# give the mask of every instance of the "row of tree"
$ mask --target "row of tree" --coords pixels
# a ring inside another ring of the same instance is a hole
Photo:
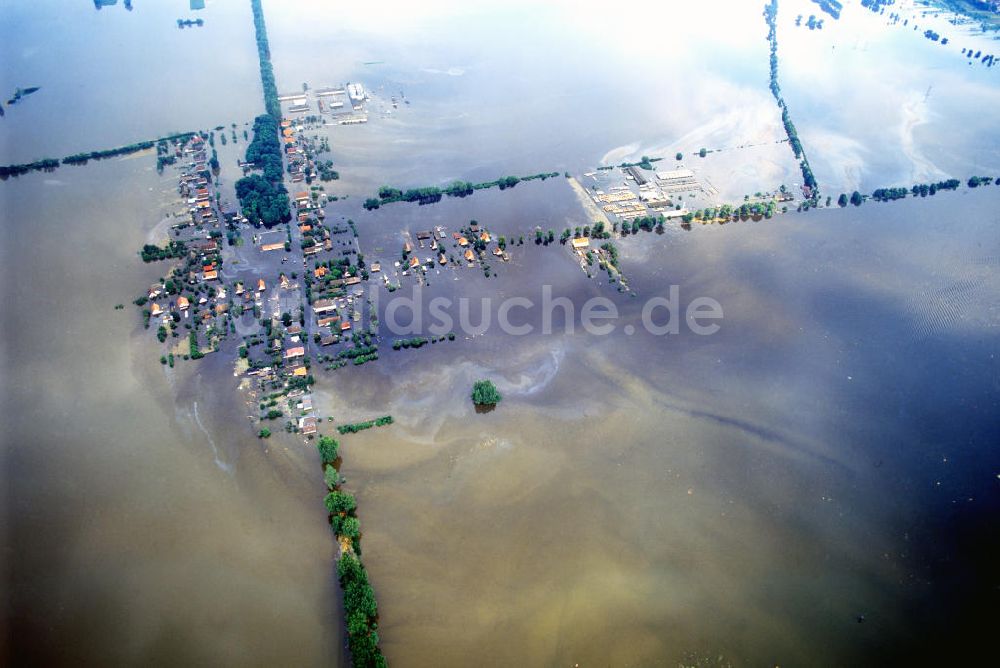
[[[877,13],[884,13],[884,6],[894,4],[895,0],[861,0],[861,5]]]
[[[344,608],[349,650],[354,668],[381,668],[388,665],[379,647],[377,602],[365,568],[360,558],[360,524],[356,514],[356,499],[343,490],[343,480],[339,472],[339,443],[331,437],[320,436],[317,444],[324,473],[324,479],[328,492],[324,500],[331,528],[343,547],[337,570],[344,597]]]
[[[962,183],[957,179],[949,179],[932,183],[926,183],[916,184],[909,188],[901,187],[880,188],[873,191],[870,196],[872,200],[881,202],[892,201],[905,198],[910,195],[923,197],[935,195],[939,191],[955,191]],[[841,193],[837,201],[839,207],[846,207],[849,203],[855,206],[860,206],[867,198],[858,191],[854,191],[849,197],[846,193]],[[973,176],[968,179],[967,186],[971,188],[993,184],[1000,186],[1000,179],[988,176]]]
[[[840,14],[843,8],[842,3],[838,0],[812,0],[815,4],[819,5],[822,10],[831,16],[836,20],[840,18]]]
[[[799,162],[804,184],[810,191],[810,199],[815,202],[819,194],[818,185],[799,138],[786,104],[781,93],[778,77],[777,39],[776,30],[778,6],[778,0],[772,0],[764,7],[764,16],[768,26],[768,39],[770,46],[770,80],[769,87],[773,95],[782,111],[782,122],[795,157]]]
[[[441,335],[428,339],[424,337],[415,337],[408,339],[398,339],[393,341],[392,348],[396,350],[413,348],[418,349],[429,343],[434,344],[446,340],[453,341],[456,337],[453,332],[449,332],[447,336]]]
[[[337,427],[339,434],[355,433],[372,428],[372,427],[389,425],[393,423],[393,419],[391,415],[387,415],[371,420],[362,422],[340,425]]]
[[[276,119],[281,119],[281,110],[279,97],[272,65],[266,28],[261,0],[251,0],[258,49],[260,73],[262,83],[266,112]]]
[[[596,221],[593,227],[589,225],[575,227],[575,229],[565,228],[560,238],[560,243],[565,244],[569,239],[585,237],[597,239],[610,239],[612,235],[605,228],[604,222]]]
[[[157,140],[139,142],[115,148],[75,154],[62,159],[62,164],[83,164],[93,159],[101,159],[124,155],[150,149],[165,142],[175,143],[187,141],[198,133],[188,132],[168,136]]]
[[[874,201],[891,201],[905,198],[910,191],[904,187],[894,187],[892,188],[881,188],[874,190],[871,196]]]
[[[198,133],[192,132],[175,134],[155,140],[139,142],[109,149],[91,151],[67,156],[61,159],[44,159],[28,163],[0,166],[0,179],[5,179],[11,176],[18,176],[33,171],[51,171],[57,168],[60,164],[71,165],[80,165],[85,164],[90,160],[96,160],[125,155],[152,148],[163,142],[169,142],[174,143],[187,140]]]
[[[823,29],[824,20],[821,18],[817,19],[815,15],[810,15],[807,20],[806,24],[809,30]],[[802,15],[798,15],[795,22],[796,27],[801,25]]]
[[[652,171],[654,167],[653,163],[662,160],[661,156],[652,158],[648,156],[643,155],[639,162],[629,163],[624,162],[619,165],[620,168],[626,168],[636,166],[648,171]]]
[[[497,187],[502,190],[512,188],[522,181],[541,180],[557,177],[559,172],[550,172],[521,177],[513,176],[502,177],[493,181],[477,183],[462,181],[456,181],[444,188],[434,187],[412,188],[404,191],[390,186],[383,186],[379,189],[377,198],[367,198],[364,203],[364,208],[368,210],[378,209],[381,205],[401,201],[416,202],[422,205],[434,203],[440,201],[443,196],[456,197],[466,197],[477,191]]]
[[[339,359],[352,359],[358,364],[379,358],[377,354],[378,349],[377,345],[356,345],[353,347],[341,350],[336,357]],[[363,362],[357,362],[360,358]]]
[[[991,177],[987,176],[972,176],[968,181],[968,187],[972,188],[976,188],[982,185],[988,185],[994,181]],[[1000,185],[1000,178],[997,178],[995,181],[996,185]]]
[[[966,56],[971,60],[977,60],[990,67],[992,67],[996,61],[995,55],[989,54],[983,55],[981,50],[977,50],[974,54],[971,48],[967,49],[963,47],[962,54]],[[948,39],[944,38],[941,43],[945,43]]]
[[[399,350],[403,348],[420,348],[429,343],[428,339],[424,337],[414,337],[409,339],[398,339],[393,342],[392,346],[394,350]]]
[[[254,136],[246,152],[246,160],[262,171],[263,175],[251,175],[236,181],[236,193],[244,215],[256,226],[264,225],[269,228],[290,219],[290,201],[283,183],[283,163],[281,143],[279,139],[280,131],[281,108],[272,63],[261,0],[251,0],[258,51],[260,73],[266,113],[255,118],[253,130]]]
[[[683,217],[683,221],[697,220],[710,221],[720,219],[739,219],[746,220],[752,218],[764,218],[769,219],[774,216],[777,211],[777,204],[773,199],[765,202],[746,202],[738,206],[724,204],[718,207],[700,210],[687,214]]]
[[[6,179],[11,176],[18,176],[33,171],[51,171],[55,169],[60,165],[60,161],[56,159],[43,159],[29,163],[15,164],[0,166],[0,179]]]

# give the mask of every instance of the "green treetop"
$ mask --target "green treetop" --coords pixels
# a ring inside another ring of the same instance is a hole
[[[492,381],[488,380],[480,380],[475,383],[472,392],[472,399],[475,405],[493,405],[498,403],[502,400],[502,396]]]

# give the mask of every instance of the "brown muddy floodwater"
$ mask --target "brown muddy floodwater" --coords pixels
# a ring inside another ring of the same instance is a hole
[[[434,274],[427,295],[525,295],[539,302],[536,272],[579,305],[595,292],[614,298],[626,323],[637,323],[642,300],[679,285],[682,302],[711,295],[726,309],[723,328],[714,336],[583,335],[509,337],[496,333],[395,353],[322,387],[317,406],[347,420],[391,412],[396,425],[343,439],[344,473],[358,494],[366,561],[379,596],[382,644],[391,663],[402,665],[549,665],[878,665],[936,651],[948,656],[976,655],[989,617],[989,556],[997,553],[985,530],[997,510],[997,344],[1000,240],[993,191],[859,209],[827,211],[622,240],[623,266],[639,296],[627,297],[586,279],[564,249],[514,248],[527,270],[501,268],[498,280],[470,268],[457,283]],[[479,221],[505,220],[499,201],[477,197],[399,213],[404,219],[475,216]],[[494,412],[476,415],[467,396],[474,379],[493,377],[506,397]]]
[[[174,372],[164,371],[129,302],[163,270],[138,263],[135,251],[175,196],[172,176],[157,176],[149,156],[16,179],[3,184],[4,434],[6,580],[5,614],[14,665],[60,664],[229,665],[337,665],[341,656],[338,593],[332,574],[334,549],[317,496],[323,493],[312,459],[293,456],[292,442],[273,441],[265,451],[248,426],[228,363],[208,358],[195,374],[180,361]]]
[[[378,363],[337,371],[316,388],[317,411],[343,422],[391,412],[397,424],[343,438],[344,474],[358,496],[365,558],[379,599],[383,646],[393,665],[784,665],[877,663],[943,647],[959,655],[978,647],[989,619],[990,520],[997,513],[997,267],[996,194],[992,191],[781,217],[773,221],[644,234],[619,243],[636,298],[586,278],[564,248],[516,247],[514,263],[489,280],[478,269],[433,277],[429,295],[537,294],[537,275],[577,303],[597,293],[614,299],[625,323],[636,323],[643,299],[679,286],[683,303],[702,295],[717,298],[727,313],[720,332],[710,337],[567,333],[510,337],[497,332],[385,355]],[[14,663],[274,664],[335,665],[344,661],[332,538],[326,526],[314,448],[280,434],[263,445],[254,437],[228,364],[221,356],[164,370],[130,310],[114,311],[158,275],[134,255],[174,199],[171,178],[157,176],[146,156],[19,178],[4,184],[5,430],[7,617]],[[528,188],[405,210],[413,225],[423,216],[505,222],[497,202],[531,195]],[[479,377],[493,377],[506,397],[496,411],[476,415],[468,391]],[[568,185],[557,179],[551,201],[574,205]],[[952,644],[927,647],[932,627]]]

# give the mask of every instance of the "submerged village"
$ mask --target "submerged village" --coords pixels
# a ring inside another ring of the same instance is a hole
[[[455,340],[455,332],[383,341],[371,290],[395,291],[408,282],[427,285],[432,275],[448,272],[457,280],[468,270],[495,278],[526,243],[565,252],[587,277],[602,276],[620,292],[630,291],[615,241],[645,232],[663,233],[666,225],[680,226],[771,218],[775,214],[816,204],[817,195],[808,185],[746,195],[739,205],[720,204],[719,191],[704,175],[687,166],[680,152],[669,161],[643,156],[639,162],[600,166],[579,175],[550,172],[521,177],[509,176],[485,183],[456,182],[445,188],[396,189],[386,185],[364,203],[365,210],[409,203],[428,206],[446,197],[467,197],[484,188],[511,189],[523,181],[565,180],[580,203],[579,224],[559,230],[528,227],[514,235],[495,234],[487,223],[472,220],[401,233],[394,248],[378,248],[378,256],[365,255],[354,220],[328,212],[337,198],[325,189],[340,177],[330,157],[329,138],[316,132],[324,127],[364,125],[374,115],[385,116],[409,105],[403,93],[381,101],[378,114],[368,109],[376,98],[360,82],[280,94],[264,85],[270,112],[255,119],[245,159],[235,164],[237,203],[224,199],[217,185],[234,167],[220,164],[215,147],[216,133],[224,143],[227,128],[160,140],[156,145],[158,168],[176,173],[178,206],[140,253],[145,262],[168,262],[170,271],[135,299],[145,325],[162,343],[161,364],[172,368],[183,360],[196,360],[227,347],[235,355],[235,373],[257,407],[258,435],[267,438],[276,428],[313,437],[321,424],[309,393],[317,374],[378,361],[380,344],[409,349]],[[692,159],[704,158],[710,150],[703,148]]]
[[[214,148],[215,133],[210,132],[160,141],[156,147],[158,167],[176,177],[177,209],[154,232],[162,237],[140,249],[141,260],[170,268],[134,299],[147,332],[160,342],[160,361],[167,369],[218,353],[233,363],[257,438],[265,439],[282,430],[316,444],[323,476],[324,504],[337,546],[337,573],[342,589],[347,646],[354,666],[386,666],[379,639],[380,619],[374,590],[361,559],[361,528],[355,499],[342,476],[339,443],[330,434],[342,435],[393,424],[392,415],[364,415],[358,422],[320,413],[311,392],[319,374],[349,373],[352,367],[377,362],[381,345],[397,349],[449,344],[458,337],[454,331],[387,341],[381,336],[374,291],[393,292],[406,285],[436,283],[434,277],[448,271],[452,280],[480,272],[488,278],[500,275],[528,246],[579,265],[582,281],[606,276],[608,288],[629,292],[616,244],[635,235],[663,232],[668,224],[689,230],[695,225],[766,219],[789,209],[816,205],[817,193],[804,186],[748,195],[740,205],[719,204],[714,186],[676,155],[670,167],[660,158],[643,158],[639,163],[604,166],[579,175],[544,173],[526,179],[566,181],[580,204],[580,225],[558,231],[531,227],[516,235],[498,235],[485,222],[463,221],[400,233],[395,245],[367,255],[354,221],[330,212],[337,198],[325,189],[338,177],[328,157],[329,143],[312,133],[331,112],[329,103],[322,112],[296,96],[274,104],[282,113],[258,116],[245,159],[234,167],[220,164]],[[464,197],[481,188],[515,188],[522,178],[509,177],[485,184],[455,183],[447,189],[403,191],[384,186],[365,208],[434,203],[444,197]],[[352,114],[363,114],[368,96],[358,84],[333,89],[332,97],[349,99]],[[478,381],[472,397],[478,414],[480,390],[490,407],[502,398],[489,381]],[[226,201],[217,185],[231,169],[243,175],[234,185],[238,202]],[[914,196],[958,187],[957,180],[912,190]],[[885,192],[873,194],[873,199],[895,199]]]
[[[276,429],[314,437],[324,416],[316,415],[310,391],[317,375],[377,361],[380,345],[411,349],[455,340],[454,332],[383,341],[372,291],[394,292],[408,282],[428,285],[431,277],[449,271],[456,280],[469,271],[497,277],[527,243],[568,254],[587,278],[600,277],[620,292],[630,291],[616,242],[639,233],[662,232],[668,224],[689,230],[692,225],[766,219],[788,211],[930,195],[959,187],[958,179],[903,188],[881,188],[866,196],[858,192],[822,197],[778,83],[777,0],[763,7],[770,46],[770,90],[781,112],[784,135],[770,142],[785,145],[801,171],[802,182],[745,194],[741,202],[726,202],[719,187],[697,163],[719,149],[702,147],[687,155],[642,157],[636,162],[597,166],[581,174],[546,172],[479,183],[457,181],[445,187],[399,188],[383,186],[363,203],[368,212],[388,206],[431,205],[445,197],[467,197],[482,189],[512,189],[523,181],[566,180],[580,204],[579,224],[559,230],[530,226],[506,236],[492,232],[488,221],[460,221],[401,233],[394,245],[366,254],[353,220],[330,212],[338,198],[325,189],[338,178],[325,128],[338,127],[344,132],[406,109],[410,103],[402,91],[384,97],[368,91],[362,81],[314,88],[304,84],[301,92],[279,93],[273,74],[261,3],[252,0],[266,111],[255,120],[245,159],[237,163],[236,203],[223,198],[216,185],[233,167],[220,164],[214,147],[215,131],[161,139],[157,144],[158,168],[176,171],[179,206],[166,233],[141,250],[143,261],[171,263],[169,272],[135,299],[145,325],[162,343],[160,362],[169,367],[225,349],[235,358],[235,371],[256,410],[256,434],[265,439]],[[392,421],[385,417],[337,426],[342,433]],[[972,176],[969,188],[1000,181],[988,176]]]
[[[259,435],[267,436],[276,428],[312,437],[319,428],[309,391],[316,374],[375,361],[381,344],[377,314],[366,287],[395,291],[407,281],[426,284],[431,273],[477,271],[495,277],[524,244],[550,245],[572,255],[588,277],[602,271],[622,291],[629,289],[620,268],[615,240],[644,231],[663,231],[664,225],[719,222],[738,216],[770,217],[796,199],[786,190],[748,197],[743,209],[722,205],[692,212],[681,202],[711,195],[713,189],[688,168],[660,169],[648,158],[637,164],[598,168],[581,176],[546,174],[541,178],[565,178],[581,202],[581,225],[560,230],[527,229],[515,239],[493,234],[488,225],[473,221],[401,234],[397,248],[385,250],[384,257],[365,257],[354,221],[331,217],[325,209],[336,199],[324,187],[338,176],[324,156],[330,145],[308,131],[349,103],[349,116],[332,122],[350,124],[365,117],[366,92],[360,83],[318,90],[311,106],[304,93],[278,96],[283,109],[276,133],[269,116],[258,117],[248,155],[266,156],[273,172],[280,154],[283,186],[274,189],[255,169],[269,167],[247,160],[236,166],[245,176],[235,189],[251,192],[241,206],[223,199],[215,184],[223,170],[214,151],[215,132],[158,142],[158,167],[176,171],[178,204],[159,243],[147,244],[139,253],[145,262],[166,262],[172,268],[135,300],[145,325],[162,343],[161,363],[169,367],[219,351],[227,344],[236,352],[235,373],[245,378],[259,409]],[[388,341],[396,350],[454,340],[454,333]],[[290,208],[285,216],[268,211],[267,197],[285,198]],[[383,187],[379,206],[408,194]],[[508,177],[502,188],[514,187],[519,179]]]
[[[391,293],[408,283],[428,285],[433,277],[446,272],[459,281],[465,272],[481,272],[487,279],[502,274],[527,243],[552,249],[578,265],[582,275],[622,292],[631,292],[617,244],[639,233],[663,233],[668,225],[688,230],[697,225],[768,219],[785,212],[928,195],[960,187],[957,179],[903,188],[881,188],[870,194],[821,195],[778,83],[776,0],[763,7],[771,50],[770,89],[780,110],[784,134],[766,143],[781,146],[800,167],[803,181],[745,194],[740,202],[725,201],[733,185],[714,182],[716,172],[702,165],[709,155],[752,148],[748,145],[699,149],[592,168],[579,174],[546,172],[479,183],[456,181],[449,185],[402,189],[384,185],[363,203],[366,211],[392,206],[432,205],[446,197],[467,197],[482,189],[508,190],[528,181],[565,180],[580,203],[578,223],[558,230],[528,225],[515,233],[497,234],[487,221],[455,221],[402,232],[393,244],[366,252],[354,220],[335,213],[338,197],[326,189],[337,180],[328,127],[345,133],[407,110],[411,102],[403,92],[374,92],[358,81],[280,93],[274,79],[261,2],[252,1],[266,111],[242,135],[250,144],[236,165],[220,163],[215,141],[237,143],[236,124],[66,158],[0,167],[0,178],[144,150],[155,151],[158,171],[176,176],[177,207],[156,229],[140,252],[143,261],[168,266],[161,278],[134,298],[144,326],[160,342],[159,361],[168,368],[226,350],[255,413],[249,416],[262,439],[279,430],[315,437],[325,416],[316,415],[310,391],[318,375],[377,361],[380,347],[417,348],[455,340],[455,331],[387,341],[380,335],[375,293]],[[236,176],[234,198],[223,195],[219,185]],[[989,176],[972,176],[969,188],[1000,181]],[[355,428],[351,423],[337,425],[342,432]],[[374,419],[357,424],[374,427]]]

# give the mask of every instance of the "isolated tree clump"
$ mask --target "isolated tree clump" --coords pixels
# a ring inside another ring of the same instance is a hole
[[[472,392],[472,399],[475,405],[494,405],[498,403],[502,400],[502,396],[492,381],[488,380],[480,380],[474,384]]]

